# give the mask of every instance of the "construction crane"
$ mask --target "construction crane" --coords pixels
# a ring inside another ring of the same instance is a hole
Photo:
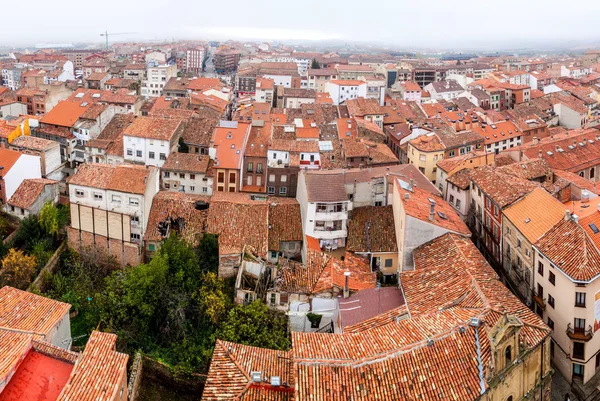
[[[130,34],[135,34],[136,32],[115,33],[111,33],[109,34],[106,30],[105,33],[100,34],[100,36],[104,36],[106,39],[106,49],[110,48],[109,47],[109,36]]]

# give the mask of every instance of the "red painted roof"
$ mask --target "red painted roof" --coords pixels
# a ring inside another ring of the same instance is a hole
[[[32,349],[27,355],[20,365],[2,393],[0,393],[0,401],[55,401],[66,384],[73,368],[72,364],[47,356]]]

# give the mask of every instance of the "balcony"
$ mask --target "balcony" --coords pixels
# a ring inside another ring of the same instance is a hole
[[[581,341],[586,342],[592,339],[594,334],[593,329],[590,324],[587,329],[581,328],[573,328],[570,322],[567,326],[566,333],[571,340],[577,341]]]

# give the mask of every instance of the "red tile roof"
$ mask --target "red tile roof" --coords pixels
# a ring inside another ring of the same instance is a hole
[[[75,174],[70,177],[68,181],[69,185],[78,185],[92,188],[107,189],[122,192],[144,195],[149,177],[155,168],[153,167],[147,168],[144,166],[124,164],[115,166],[106,164],[86,163],[79,166]]]
[[[393,213],[392,206],[370,206],[354,208],[352,212],[352,219],[349,220],[348,231],[348,235],[346,247],[348,251],[361,253],[382,252],[397,252],[397,246]]]
[[[440,227],[455,233],[467,236],[472,234],[465,224],[451,206],[444,200],[440,197],[432,197],[431,193],[417,187],[412,187],[411,190],[404,188],[397,179],[395,185],[395,190],[398,191],[404,210],[407,215],[420,220]],[[430,220],[430,208],[431,201],[435,202],[433,221]]]
[[[91,105],[90,103],[81,101],[70,101],[62,100],[47,113],[43,116],[40,122],[44,124],[54,125],[58,126],[71,128],[77,121],[87,110]]]
[[[53,331],[70,309],[72,305],[57,301],[14,288],[6,286],[0,289],[0,328],[6,328],[25,331],[47,336],[53,334]]]
[[[41,179],[25,179],[7,202],[7,204],[24,209],[29,209],[32,205],[39,197],[47,185],[51,185],[58,184],[58,181],[45,179],[39,178]]]
[[[122,389],[120,385],[126,385],[127,363],[129,356],[116,351],[116,344],[117,336],[113,334],[93,331],[81,357],[75,365],[68,382],[56,401],[69,401],[73,400],[82,401],[106,401],[116,398]],[[126,392],[127,388],[122,391]]]
[[[251,124],[237,123],[237,128],[218,127],[214,130],[212,139],[214,148],[216,148],[215,163],[215,167],[220,168],[239,169],[242,156],[242,152],[250,130]]]
[[[20,157],[21,157],[22,153],[20,152],[2,148],[0,148],[0,165],[4,168],[1,175],[6,175],[11,169]]]
[[[147,117],[138,117],[133,123],[126,128],[123,135],[128,136],[153,139],[166,141],[170,141],[179,129],[183,127],[181,119],[171,119]]]

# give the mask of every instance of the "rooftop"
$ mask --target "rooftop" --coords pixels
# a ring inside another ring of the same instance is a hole
[[[39,178],[40,179],[24,179],[8,201],[7,204],[18,208],[29,209],[42,193],[47,185],[51,185],[58,184],[58,181]]]
[[[202,155],[191,153],[176,153],[174,152],[169,155],[162,167],[162,170],[181,171],[195,173],[206,173],[211,158],[207,155]]]
[[[354,208],[352,212],[352,218],[349,222],[348,229],[348,235],[346,247],[348,251],[361,253],[382,252],[397,252],[397,246],[393,213],[392,206],[370,206]]]
[[[70,311],[71,305],[7,286],[0,288],[0,328],[7,328],[36,333],[44,336],[49,335],[68,312]]]
[[[170,141],[182,125],[182,121],[177,119],[171,119],[147,117],[137,117],[132,124],[126,128],[123,134],[124,136],[128,136],[152,139],[167,141]]]
[[[79,166],[75,174],[70,177],[68,181],[69,185],[78,185],[93,188],[106,189],[120,192],[144,195],[149,177],[154,167],[148,168],[143,166],[124,164],[115,166],[107,164],[86,163]]]
[[[213,147],[216,148],[215,163],[215,168],[222,168],[239,169],[242,158],[242,152],[250,130],[251,125],[249,124],[236,122],[234,127],[218,127],[214,130],[212,138]]]
[[[309,202],[343,202],[348,201],[348,199],[345,188],[343,174],[339,172],[333,172],[329,174],[314,174],[310,171],[305,173],[306,186]]]
[[[40,121],[44,124],[54,125],[58,126],[71,128],[77,121],[87,110],[91,104],[87,102],[79,101],[73,101],[63,100],[53,107],[49,112],[44,115]]]
[[[395,180],[395,189],[399,194],[405,214],[417,219],[437,226],[455,233],[467,236],[471,235],[470,231],[452,207],[444,200],[440,197],[432,197],[431,193],[417,187],[413,187],[398,179]],[[431,207],[432,202],[435,206],[433,216],[430,215]]]

